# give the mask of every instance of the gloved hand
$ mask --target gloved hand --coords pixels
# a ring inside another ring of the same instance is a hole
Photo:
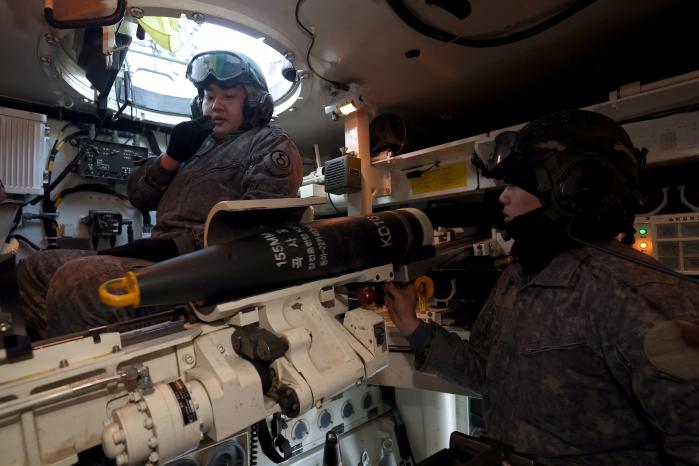
[[[399,289],[394,283],[384,283],[385,299],[385,303],[390,317],[403,336],[407,336],[413,333],[418,326],[420,322],[416,315],[417,295],[415,288],[412,283]]]
[[[120,246],[99,251],[98,255],[108,255],[122,257],[128,257],[142,259],[157,262],[178,256],[178,252],[175,243],[172,239],[152,238],[139,239],[127,244]]]
[[[212,131],[214,126],[210,117],[202,117],[195,120],[183,122],[176,125],[172,130],[166,152],[170,157],[180,162],[184,162],[194,155],[202,143]]]

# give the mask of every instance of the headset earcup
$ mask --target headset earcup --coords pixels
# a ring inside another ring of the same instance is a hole
[[[599,159],[590,157],[586,157],[577,160],[564,170],[552,192],[552,198],[553,204],[565,212],[572,215],[582,214],[586,216],[601,216],[619,204],[620,200],[616,194],[615,176],[612,170]]]
[[[197,96],[193,97],[190,103],[190,108],[191,116],[193,120],[203,117],[202,100],[201,96],[197,95]]]
[[[265,92],[262,95],[258,103],[256,111],[255,120],[256,126],[262,125],[266,125],[271,119],[274,109],[274,102],[271,94]]]
[[[274,108],[274,102],[272,96],[266,92],[262,92],[259,99],[258,98],[254,105],[247,99],[244,108],[244,118],[252,127],[266,125],[271,119]]]

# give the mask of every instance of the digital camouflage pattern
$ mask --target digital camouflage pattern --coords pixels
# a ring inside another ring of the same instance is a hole
[[[47,250],[30,256],[17,266],[17,278],[19,286],[19,307],[31,329],[42,339],[55,337],[144,315],[151,310],[127,308],[114,309],[100,302],[97,290],[104,281],[124,276],[127,271],[153,263],[142,259],[107,256],[97,256],[95,251],[73,250]]]
[[[156,158],[150,160],[132,174],[129,180],[129,198],[136,207],[152,210],[157,209],[157,223],[152,232],[152,238],[170,238],[174,240],[181,255],[203,247],[205,222],[210,209],[219,201],[230,200],[290,197],[296,197],[302,178],[302,161],[296,146],[279,126],[272,125],[235,133],[220,140],[206,139],[197,153],[176,172],[169,172],[163,169]],[[98,286],[106,280],[120,277],[133,268],[148,265],[149,261],[124,257],[96,256],[94,251],[54,250],[34,254],[21,263],[17,269],[20,298],[19,306],[29,322],[41,338],[52,337],[132,318],[158,309],[113,309],[101,303],[98,296]]]
[[[150,160],[129,178],[129,198],[136,207],[157,211],[157,223],[152,232],[152,238],[169,238],[174,240],[180,254],[204,247],[204,231],[206,219],[211,208],[218,202],[226,200],[235,200],[296,197],[302,180],[302,160],[297,148],[281,127],[271,124],[230,135],[221,139],[207,138],[195,155],[182,165],[178,172],[170,172],[162,168],[156,159]],[[280,163],[280,154],[285,154],[285,164]]]
[[[474,325],[469,343],[435,325],[421,326],[409,339],[416,351],[416,366],[482,394],[488,436],[513,445],[518,452],[536,457],[548,465],[572,464],[630,466],[666,464],[699,464],[699,366],[695,358],[699,357],[699,286],[659,273],[586,246],[561,253],[533,279],[526,281],[519,264],[511,265],[502,275]],[[604,244],[625,254],[653,260],[613,240]]]

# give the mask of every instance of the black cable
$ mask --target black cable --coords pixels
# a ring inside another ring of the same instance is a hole
[[[18,208],[14,218],[13,221],[12,227],[10,229],[8,234],[10,234],[16,230],[19,226],[21,222],[23,213],[23,209],[26,205],[26,203],[18,206]]]
[[[114,85],[115,87],[115,96],[116,104],[117,108],[120,108],[121,104],[120,95],[121,90],[121,86],[118,80],[116,80]],[[126,94],[125,96],[125,101],[126,99]]]
[[[162,151],[156,138],[153,130],[149,129],[145,129],[144,134],[150,148],[151,152],[158,156],[162,154]]]
[[[13,234],[9,236],[23,242],[29,246],[33,249],[39,252],[42,248],[38,245],[27,238],[25,236],[17,234]]]
[[[414,170],[406,173],[406,178],[410,179],[414,178],[418,178],[420,177],[427,172],[435,168],[439,167],[440,162],[435,162],[434,164],[426,169],[422,170]]]
[[[413,465],[417,464],[414,457],[407,433],[407,429],[401,415],[395,399],[395,389],[392,396],[393,406],[391,412],[394,422],[394,431],[398,445],[399,455],[402,461],[411,460]]]
[[[47,177],[45,191],[52,182],[53,162],[58,152],[59,152],[58,145],[71,141],[87,133],[85,130],[80,129],[80,130],[70,134],[60,140],[56,139],[49,154],[49,158],[47,168]],[[35,197],[25,202],[23,206],[30,204],[35,205],[42,200],[47,193],[44,191],[44,194]],[[73,123],[69,122],[60,130],[62,132]]]
[[[71,135],[65,136],[62,140],[62,142],[69,142],[75,140],[81,136],[88,134],[87,130],[83,129],[81,129],[77,131],[70,134]]]
[[[68,195],[78,192],[94,192],[111,195],[115,196],[122,200],[128,200],[127,196],[117,192],[105,185],[91,183],[93,184],[83,184],[79,185],[63,190],[51,200],[55,202],[59,198],[63,198]]]
[[[326,78],[318,73],[311,64],[310,60],[310,56],[315,40],[315,34],[303,25],[299,17],[299,11],[301,4],[304,0],[298,0],[295,9],[295,19],[298,26],[306,33],[310,36],[311,40],[310,44],[307,50],[306,61],[310,71],[318,77],[323,80],[344,91],[348,91],[350,87],[346,84]]]
[[[422,21],[404,4],[403,0],[387,0],[389,5],[405,24],[421,34],[440,41],[473,48],[481,48],[492,47],[510,44],[528,38],[545,31],[565,20],[595,2],[595,0],[579,0],[571,6],[560,12],[555,14],[539,23],[526,29],[505,36],[487,39],[463,37],[434,27]]]
[[[128,84],[129,90],[129,94],[131,99],[130,102],[130,114],[132,121],[134,118],[134,111],[137,106],[135,96],[134,94],[132,81],[130,77],[130,72],[129,74]]]
[[[123,74],[124,102],[123,104],[120,104],[119,94],[121,89],[117,88],[115,91],[118,110],[111,116],[113,122],[119,119],[127,106],[132,105],[130,98],[134,97],[126,90],[130,88],[132,93],[132,89],[130,85],[131,80],[130,79],[129,73],[126,69]],[[131,115],[133,119],[133,111]]]
[[[121,115],[126,106],[130,104],[128,96],[126,92],[126,88],[124,88],[124,104],[120,106],[119,91],[118,86],[115,90],[115,97],[118,109],[115,115],[112,116],[113,121],[118,120],[120,115]],[[124,18],[123,16],[117,26],[114,33],[116,37],[123,22]],[[128,73],[125,69],[124,74],[125,80]]]
[[[68,127],[73,126],[74,126],[80,130],[81,129],[75,122],[71,121],[69,121],[62,127],[59,133],[63,133]]]
[[[331,198],[331,197],[330,193],[327,193],[327,196],[330,203],[338,215],[342,215],[342,214],[335,205]]]
[[[126,15],[122,15],[121,19],[118,24],[116,28],[114,33],[115,35],[119,33],[119,30],[124,20],[125,16]]]
[[[570,239],[586,246],[588,246],[600,251],[647,268],[673,277],[695,283],[699,283],[699,280],[659,265],[653,264],[639,259],[593,243],[588,242],[580,238],[576,237],[572,234],[572,226],[574,222],[572,219],[568,226],[567,232]]]
[[[51,199],[51,192],[68,174],[78,162],[83,150],[79,151],[56,179],[52,181],[51,177],[53,173],[53,161],[59,150],[65,142],[69,142],[86,133],[84,130],[79,130],[65,137],[57,144],[55,143],[49,155],[49,166],[47,179],[44,185],[44,193],[26,202],[24,205],[30,204],[35,205],[42,201],[41,210],[44,213],[51,214],[57,211]],[[55,220],[42,219],[42,223],[44,230],[44,234],[48,243],[48,249],[55,249],[56,245],[56,237],[58,234],[57,224]],[[64,128],[68,128],[67,124]]]
[[[130,243],[134,241],[133,230],[133,222],[129,220],[127,221],[123,221],[127,226],[127,231],[126,229],[127,237],[127,242]]]
[[[72,160],[68,164],[59,175],[47,188],[47,193],[45,190],[45,195],[50,195],[51,191],[66,177],[79,162],[82,157],[84,152],[92,151],[95,156],[99,157],[100,155],[94,147],[90,144],[86,144],[81,148]],[[96,136],[91,140],[94,141]]]
[[[83,152],[88,150],[97,151],[90,145],[84,145],[76,154],[74,158],[70,161],[56,179],[44,187],[44,193],[41,197],[43,201],[42,204],[42,212],[51,214],[56,213],[55,205],[51,197],[51,193],[55,188],[73,169],[79,162],[82,156]],[[48,249],[56,249],[56,239],[58,232],[56,220],[42,220],[45,236],[48,243]],[[36,203],[36,198],[32,203]]]
[[[142,217],[142,229],[145,229],[146,225],[152,228],[152,219],[150,215],[150,212],[146,209],[140,209],[140,210]]]

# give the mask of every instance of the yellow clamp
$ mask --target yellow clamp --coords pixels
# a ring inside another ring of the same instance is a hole
[[[137,307],[140,303],[140,290],[136,276],[133,272],[127,272],[127,274],[123,277],[107,281],[102,284],[99,289],[99,295],[102,302],[107,305],[113,307],[121,307],[130,306]],[[114,292],[125,291],[118,294]]]
[[[429,308],[428,300],[434,295],[434,283],[432,279],[427,276],[420,276],[415,280],[414,285],[418,298],[418,309],[420,313],[425,313]]]

